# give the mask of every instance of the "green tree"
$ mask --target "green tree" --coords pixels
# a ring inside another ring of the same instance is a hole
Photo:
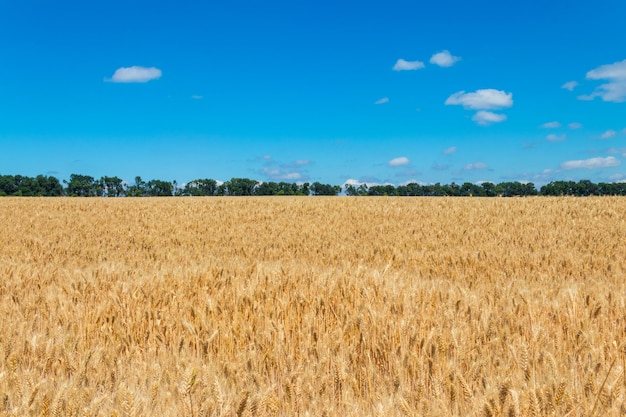
[[[265,182],[261,183],[257,186],[255,190],[255,194],[261,196],[270,196],[277,195],[279,191],[279,184],[275,182],[269,181],[270,182]]]
[[[217,181],[212,179],[196,179],[186,184],[183,191],[183,195],[192,196],[212,196],[216,195],[217,191]]]
[[[341,192],[342,188],[341,186],[335,186],[327,184],[322,184],[318,182],[314,182],[311,186],[311,191],[314,196],[336,196]]]
[[[126,196],[137,197],[147,196],[147,185],[140,176],[135,176],[135,183],[127,188],[126,192]]]
[[[307,196],[311,195],[310,194],[310,183],[306,182],[298,186],[298,195]]]
[[[69,182],[67,182],[66,192],[68,196],[72,196],[89,197],[98,195],[98,186],[92,176],[75,174],[71,174]]]
[[[145,195],[153,197],[172,196],[174,187],[172,183],[167,181],[157,180],[151,180],[146,183],[146,190]]]
[[[251,196],[255,194],[255,188],[259,183],[255,180],[244,178],[232,178],[231,180],[227,181],[223,184],[223,189],[224,195],[235,196]]]
[[[491,182],[483,182],[481,185],[483,191],[483,195],[484,195],[488,197],[494,197],[498,195],[498,191],[495,184]]]
[[[102,184],[103,188],[103,195],[109,197],[122,197],[125,193],[125,188],[123,180],[117,177],[102,176],[100,180]]]

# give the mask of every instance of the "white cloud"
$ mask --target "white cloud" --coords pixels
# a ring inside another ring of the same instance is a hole
[[[580,123],[576,122],[573,122],[568,124],[568,128],[573,129],[579,129],[583,127],[584,126]]]
[[[622,147],[624,148],[610,148],[605,151],[609,154],[621,154],[622,156],[626,156],[626,147]]]
[[[139,66],[133,66],[129,67],[124,67],[118,68],[110,79],[105,79],[105,81],[117,83],[142,83],[161,78],[162,72],[160,69],[153,67],[148,68]]]
[[[590,95],[582,95],[577,98],[584,100],[592,100],[599,96],[603,101],[612,102],[622,102],[626,101],[626,59],[612,64],[603,65],[590,71],[586,75],[586,79],[597,80],[608,80],[608,82],[599,86]]]
[[[551,121],[553,122],[548,122],[541,125],[540,127],[543,128],[557,128],[561,127],[561,124],[557,121]]]
[[[476,170],[487,169],[488,167],[488,165],[484,163],[480,162],[476,162],[478,163],[473,163],[467,164],[464,168],[464,170]]]
[[[462,105],[464,108],[476,110],[485,109],[489,110],[505,108],[513,105],[512,93],[507,93],[503,91],[494,89],[481,89],[474,92],[468,93],[464,91],[460,91],[453,94],[445,101],[445,105]]]
[[[361,180],[353,179],[349,179],[344,182],[343,186],[351,185],[355,187],[357,187],[361,185],[364,185],[368,187],[384,185],[393,185],[392,183],[386,182],[382,182],[377,179],[373,178],[370,178],[370,180],[366,179],[362,181]]]
[[[625,60],[611,64],[603,65],[593,70],[589,71],[586,75],[588,79],[626,79],[626,58]]]
[[[549,141],[554,142],[565,141],[566,139],[566,135],[564,134],[558,135],[554,134],[550,134],[545,138]]]
[[[623,182],[625,176],[626,175],[617,173],[618,174],[614,174],[608,177],[611,180],[615,182]]]
[[[279,168],[273,167],[266,167],[262,169],[262,173],[266,176],[271,180],[298,180],[302,178],[302,173],[295,171],[284,170]]]
[[[612,130],[607,130],[607,131],[603,133],[600,137],[602,139],[608,139],[614,137],[617,133],[616,131]]]
[[[457,62],[461,60],[461,58],[456,56],[451,55],[447,49],[442,51],[435,54],[431,57],[429,63],[437,65],[441,67],[449,67],[453,65]]]
[[[194,99],[198,100],[203,99],[203,96],[199,95],[192,95],[191,98]]]
[[[455,146],[454,146],[444,149],[442,153],[446,155],[452,154],[456,152],[457,151],[457,147]]]
[[[605,158],[599,157],[592,158],[584,160],[574,160],[562,162],[560,166],[562,170],[567,170],[578,169],[582,168],[589,169],[593,169],[619,166],[622,162],[614,157],[610,156]]]
[[[347,185],[358,186],[365,183],[363,183],[355,179],[349,179],[345,181],[343,185],[345,186]]]
[[[403,59],[398,59],[394,66],[393,65],[393,70],[397,71],[412,70],[416,70],[424,68],[424,63],[420,61],[407,61]]]
[[[300,159],[302,160],[296,160],[291,164],[289,165],[294,166],[303,166],[310,165],[312,161],[308,160]]]
[[[436,162],[435,162],[432,167],[433,170],[440,171],[448,170],[450,167],[450,165],[446,164],[440,164]]]
[[[579,84],[578,82],[574,81],[569,81],[571,82],[567,82],[561,86],[561,88],[566,89],[570,91],[573,91]]]
[[[507,119],[507,116],[503,114],[499,114],[487,111],[481,110],[476,113],[472,118],[473,121],[480,125],[488,125],[492,123],[498,123],[503,121]]]
[[[389,98],[387,97],[383,97],[385,98],[381,98],[377,100],[376,100],[374,104],[378,105],[387,103],[389,102]]]
[[[402,177],[404,178],[418,176],[422,175],[423,174],[419,171],[415,169],[406,169],[408,170],[404,170],[396,172],[395,175],[397,177]]]
[[[407,165],[411,162],[410,161],[407,157],[396,157],[398,158],[391,159],[388,163],[389,166],[395,167]]]

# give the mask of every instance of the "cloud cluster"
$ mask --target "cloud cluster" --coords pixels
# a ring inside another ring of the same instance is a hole
[[[551,142],[558,142],[565,141],[566,139],[566,135],[564,134],[559,135],[555,134],[550,134],[548,135],[547,135],[546,139]]]
[[[475,162],[477,163],[473,163],[467,164],[464,168],[464,170],[469,171],[474,170],[478,170],[487,169],[488,167],[488,165],[482,162]]]
[[[612,130],[607,130],[607,131],[603,133],[600,137],[600,139],[609,139],[614,137],[617,133],[616,131]]]
[[[401,157],[394,158],[389,161],[388,160],[388,165],[392,167],[396,167],[408,165],[410,162],[409,158],[403,156]]]
[[[421,69],[425,67],[424,63],[420,61],[407,61],[403,59],[398,59],[393,68],[394,71],[399,71],[416,70]]]
[[[306,172],[306,167],[313,163],[309,160],[303,159],[297,160],[287,163],[280,163],[268,154],[256,159],[263,161],[264,167],[259,170],[258,172],[270,181],[294,181],[305,180],[309,177]]]
[[[573,91],[579,84],[578,82],[574,81],[569,81],[562,85],[561,88],[571,91]]]
[[[622,102],[626,101],[626,59],[612,64],[603,65],[590,71],[586,74],[586,78],[590,80],[606,80],[607,82],[599,86],[589,95],[582,95],[577,98],[584,100],[592,100],[599,96],[603,101],[612,102]]]
[[[105,79],[105,81],[117,83],[144,83],[152,80],[159,79],[162,75],[162,71],[155,67],[130,66],[132,67],[124,67],[118,68],[110,79]]]
[[[566,161],[560,164],[561,169],[565,170],[582,169],[580,168],[589,169],[594,169],[620,166],[621,162],[614,157],[610,156],[605,158],[601,157],[597,157],[583,160],[574,160]]]
[[[473,121],[480,125],[488,125],[494,123],[498,123],[507,119],[506,115],[483,110],[476,113],[472,118]]]
[[[443,51],[436,53],[431,57],[429,63],[437,65],[441,67],[449,67],[453,65],[457,62],[461,60],[461,58],[457,56],[453,56],[448,50],[443,50]]]
[[[432,64],[442,67],[451,67],[457,62],[461,60],[462,57],[454,56],[447,50],[443,50],[432,55],[429,61]],[[393,67],[393,70],[398,71],[402,71],[423,69],[425,66],[424,62],[417,60],[413,61],[409,61],[402,59],[398,59]]]
[[[302,179],[302,173],[295,171],[289,171],[276,167],[264,167],[261,172],[269,179],[275,181],[282,181],[286,180],[295,181]]]
[[[453,94],[445,101],[445,105],[460,105],[469,110],[480,110],[471,119],[479,125],[487,125],[504,121],[507,117],[503,114],[493,112],[488,110],[499,110],[505,108],[511,107],[513,103],[512,93],[508,93],[504,91],[493,89],[481,89],[474,92],[470,92],[460,91]]]
[[[460,91],[453,94],[445,101],[445,105],[461,105],[465,108],[474,110],[487,109],[499,109],[513,106],[512,93],[507,93],[503,91],[494,89],[481,89],[474,92],[467,93],[464,91]]]

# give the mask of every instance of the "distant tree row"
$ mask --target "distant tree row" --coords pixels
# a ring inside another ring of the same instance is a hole
[[[176,181],[168,181],[156,180],[144,181],[140,176],[136,177],[133,184],[128,184],[118,177],[104,176],[98,179],[87,175],[71,174],[69,181],[63,181],[64,187],[58,179],[40,175],[34,178],[18,175],[0,175],[0,196],[60,196],[83,197],[145,197],[168,196],[254,196],[283,195],[320,196],[325,195],[334,196],[339,194],[342,190],[341,186],[323,184],[318,182],[298,184],[283,182],[262,182],[245,178],[234,178],[222,183],[212,179],[196,179],[180,187]]]
[[[605,195],[616,196],[626,196],[626,183],[601,183],[595,184],[588,180],[582,180],[578,182],[570,181],[554,181],[542,186],[538,191],[533,183],[509,182],[504,182],[496,184],[489,182],[478,184],[466,182],[460,185],[455,183],[447,184],[420,185],[415,183],[400,186],[386,185],[374,185],[369,187],[364,184],[357,186],[347,184],[345,188],[346,195],[365,196],[460,196],[493,197],[534,196],[538,195],[549,196],[601,196]]]
[[[0,196],[52,196],[117,197],[188,196],[274,196],[287,195],[310,196],[335,196],[344,191],[347,196],[451,196],[502,197],[543,195],[548,196],[599,196],[603,195],[626,196],[626,183],[594,183],[588,180],[575,181],[554,181],[542,186],[538,191],[533,183],[505,182],[496,184],[489,182],[478,184],[466,182],[460,185],[455,183],[424,185],[413,183],[398,186],[388,185],[357,185],[347,184],[343,187],[316,182],[299,184],[284,182],[261,182],[246,178],[234,178],[222,183],[212,179],[196,179],[181,186],[175,181],[150,180],[146,182],[137,176],[133,184],[128,184],[118,177],[104,176],[98,179],[87,175],[72,174],[69,180],[62,183],[55,177],[39,175],[35,178],[18,175],[0,175]]]

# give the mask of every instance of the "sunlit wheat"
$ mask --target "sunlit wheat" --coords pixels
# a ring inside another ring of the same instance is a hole
[[[0,209],[0,416],[389,416],[621,416],[625,414],[626,320],[626,200],[619,198],[454,198],[289,198],[61,199],[2,198]]]

